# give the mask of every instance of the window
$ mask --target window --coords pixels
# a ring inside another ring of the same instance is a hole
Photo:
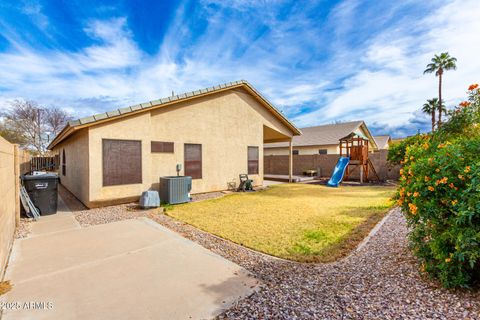
[[[194,179],[202,179],[202,144],[185,144],[184,149],[184,172],[185,176],[190,176]]]
[[[174,153],[174,143],[172,142],[165,142],[155,141],[151,141],[151,152],[154,153]]]
[[[292,150],[292,155],[299,155],[299,150]]]
[[[141,145],[141,141],[135,140],[118,140],[102,139],[103,155],[103,186],[107,186],[131,184],[142,183],[142,166]]]
[[[259,148],[257,147],[250,147],[249,145],[248,150],[248,174],[258,174],[259,172]]]
[[[62,149],[62,175],[65,176],[66,176],[66,164],[65,149]]]
[[[319,149],[319,154],[325,155],[328,154],[328,150],[326,149]]]

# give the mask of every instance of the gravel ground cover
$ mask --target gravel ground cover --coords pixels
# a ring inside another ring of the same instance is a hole
[[[18,239],[25,238],[30,234],[31,230],[31,225],[32,219],[28,218],[22,218],[21,217],[19,226],[16,228],[15,233],[15,239]]]
[[[191,195],[191,202],[197,202],[205,200],[213,199],[222,197],[227,193],[221,192],[211,192],[207,193],[195,194]]]
[[[150,218],[240,265],[253,273],[264,284],[261,289],[248,298],[240,301],[233,307],[222,314],[219,319],[265,319],[269,318],[290,319],[480,319],[480,291],[449,291],[438,287],[435,283],[424,278],[418,271],[418,266],[408,249],[406,239],[407,229],[404,218],[398,209],[394,209],[376,234],[362,248],[343,260],[329,264],[302,264],[278,259],[258,253],[201,231],[163,215],[150,214]]]
[[[76,212],[75,216],[82,226],[104,223],[145,216],[177,232],[183,236],[242,266],[254,274],[262,283],[261,289],[245,299],[241,300],[217,318],[222,319],[480,319],[480,291],[449,291],[441,288],[435,283],[423,277],[418,271],[418,266],[408,249],[406,239],[407,229],[405,221],[400,211],[396,209],[386,218],[385,222],[367,244],[343,260],[327,264],[309,264],[286,261],[259,253],[199,230],[189,225],[158,213],[158,210],[139,210],[135,204],[130,204]]]
[[[118,221],[129,219],[134,219],[139,217],[146,216],[149,211],[141,209],[136,203],[130,203],[128,204],[118,205],[78,211],[74,213],[76,219],[83,228],[88,226],[108,223]]]
[[[149,215],[152,211],[141,209],[137,203],[129,203],[120,205],[104,207],[92,209],[85,209],[74,212],[75,217],[82,227],[86,227],[91,225],[95,225],[113,222],[128,219],[134,219],[140,217],[144,217]],[[192,202],[196,202],[221,197],[225,194],[219,192],[217,193],[213,193],[203,194],[196,196],[192,199]],[[164,209],[152,210],[157,213]]]

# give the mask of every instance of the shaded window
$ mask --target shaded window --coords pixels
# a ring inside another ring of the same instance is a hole
[[[66,164],[65,149],[62,149],[62,175],[65,176],[66,174]]]
[[[249,145],[248,150],[248,174],[258,174],[259,172],[259,148],[257,147],[250,147]]]
[[[194,179],[202,179],[202,144],[184,144],[184,172],[185,176],[190,176]]]
[[[323,154],[321,155],[326,154],[328,153],[328,150],[326,149],[319,149],[319,154]]]
[[[299,150],[292,150],[292,155],[298,155],[299,154]]]
[[[103,155],[103,186],[107,186],[131,184],[142,183],[142,170],[141,147],[141,141],[135,140],[120,140],[102,139]]]
[[[174,143],[172,142],[165,142],[155,141],[151,141],[151,152],[154,153],[174,153]]]

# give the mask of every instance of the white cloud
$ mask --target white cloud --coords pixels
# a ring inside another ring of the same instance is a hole
[[[282,1],[240,1],[228,6],[212,1],[203,2],[209,9],[201,13],[208,23],[202,33],[194,34],[192,30],[192,13],[180,5],[155,55],[146,55],[135,41],[126,18],[89,21],[83,30],[95,43],[74,52],[37,49],[16,40],[9,30],[8,40],[16,45],[8,51],[0,52],[0,105],[17,96],[35,100],[48,105],[60,105],[82,116],[170,95],[172,89],[177,93],[244,78],[249,81],[290,116],[301,126],[315,125],[336,120],[363,119],[379,128],[411,127],[412,119],[420,116],[415,112],[425,100],[437,95],[437,79],[432,75],[422,75],[423,69],[433,55],[446,50],[458,58],[458,71],[446,72],[444,90],[447,103],[452,104],[463,98],[466,86],[470,83],[479,81],[480,61],[477,57],[480,47],[479,35],[480,29],[480,2],[473,0],[447,2],[420,20],[407,19],[378,32],[363,44],[352,46],[348,39],[360,26],[356,25],[360,2],[347,0],[337,5],[323,22],[309,16],[311,3],[294,3],[283,17],[274,14],[276,6],[282,6]],[[383,25],[402,4],[395,3],[385,15],[366,22]],[[37,18],[42,11],[31,7],[30,12]],[[255,19],[261,12],[263,19]]]
[[[43,14],[42,10],[42,6],[38,3],[34,1],[32,1],[27,3],[23,6],[21,11],[25,14],[31,17],[31,18],[39,28],[46,30],[49,26],[49,22],[48,17]]]
[[[480,2],[474,1],[453,1],[431,13],[424,19],[412,25],[407,25],[394,30],[388,29],[379,35],[368,47],[357,72],[344,82],[344,88],[333,95],[323,107],[295,118],[299,125],[310,125],[316,123],[315,119],[324,119],[328,121],[336,119],[363,119],[370,123],[375,123],[392,127],[407,126],[414,117],[422,117],[416,112],[427,98],[438,96],[438,79],[431,75],[422,75],[424,68],[434,54],[447,51],[458,59],[457,70],[446,72],[444,77],[443,96],[448,106],[456,104],[465,98],[465,92],[468,85],[479,81],[480,63],[478,56],[480,49],[480,18]],[[422,30],[420,34],[411,35],[411,30]]]
[[[76,56],[84,69],[94,69],[92,70],[104,69],[130,67],[137,65],[141,62],[142,53],[132,39],[132,35],[126,26],[126,18],[117,18],[107,22],[101,21],[94,21],[89,24],[85,30],[92,37],[100,40],[100,44],[85,48],[84,51]]]
[[[52,105],[65,105],[70,108],[77,107],[75,113],[81,116],[101,110],[101,106],[84,106],[78,108],[79,104],[86,99],[96,98],[111,103],[125,103],[143,96],[135,96],[135,89],[136,75],[130,76],[126,70],[138,67],[143,58],[142,52],[134,42],[131,35],[126,26],[126,20],[123,18],[106,21],[91,21],[87,26],[84,31],[98,42],[78,52],[71,53],[52,50],[37,50],[27,46],[23,46],[12,52],[6,52],[0,53],[0,87],[5,88],[2,97],[7,98],[12,96],[38,100],[43,104]]]

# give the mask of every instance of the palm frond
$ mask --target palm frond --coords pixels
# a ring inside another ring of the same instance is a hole
[[[424,71],[424,75],[426,73],[435,73],[436,77],[443,73],[443,71],[450,70],[456,70],[456,63],[457,59],[455,57],[451,57],[448,52],[444,52],[439,55],[436,54],[431,60],[431,63],[429,63]]]

